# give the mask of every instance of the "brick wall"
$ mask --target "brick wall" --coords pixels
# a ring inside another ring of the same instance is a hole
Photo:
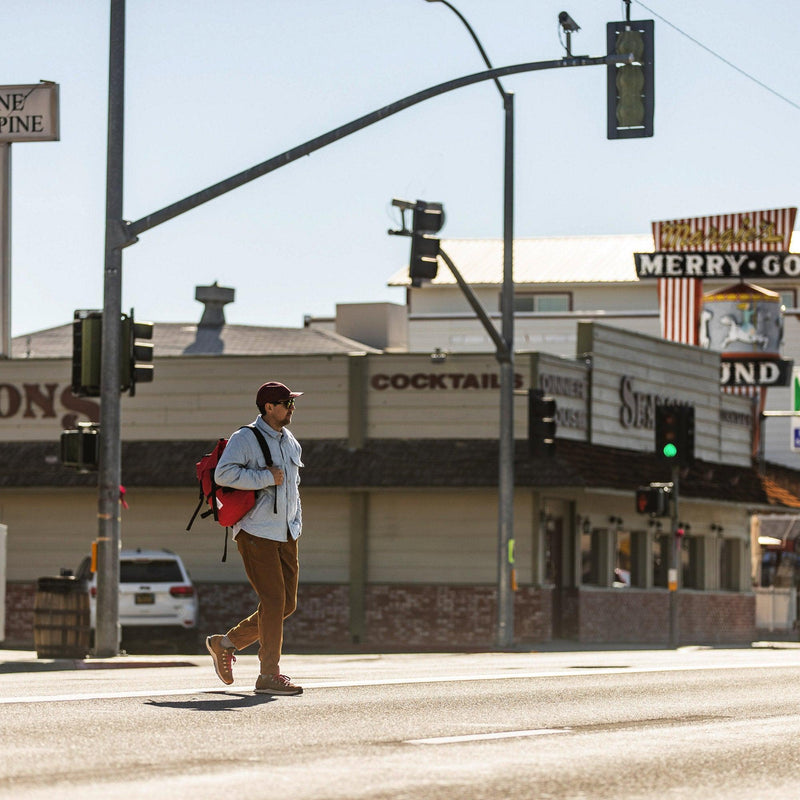
[[[679,594],[680,642],[687,644],[706,644],[743,643],[752,641],[756,638],[755,619],[755,595],[751,594],[693,592],[686,591]]]
[[[628,589],[622,591],[584,588],[577,594],[577,641],[652,644],[669,644],[670,632],[669,622],[670,606],[669,592]],[[756,638],[755,619],[755,596],[751,594],[696,592],[685,590],[678,593],[678,620],[679,644],[738,644],[752,641]]]
[[[298,591],[298,610],[285,622],[284,639],[286,647],[297,646],[329,647],[349,642],[348,617],[349,587],[342,585],[325,585],[301,584]],[[198,627],[202,633],[224,633],[241,619],[254,612],[257,606],[257,598],[249,584],[223,584],[197,583],[200,611]]]
[[[413,649],[491,647],[495,640],[496,608],[495,587],[408,585],[372,585],[367,588],[365,601],[366,613],[366,631],[359,648],[409,648]],[[353,646],[349,629],[349,587],[340,585],[317,585],[301,584],[298,591],[298,610],[285,622],[285,648],[330,647],[349,648]],[[231,586],[201,583],[198,588],[201,599],[201,624],[205,629],[223,632],[233,623],[253,610],[255,601],[252,591],[248,585]],[[524,588],[515,594],[515,635],[521,641],[545,641],[550,639],[550,592]]]
[[[654,644],[669,643],[669,605],[667,593],[632,589],[618,590],[583,588],[578,593],[574,608],[578,616],[574,629],[580,642],[608,642]]]
[[[369,585],[366,596],[366,634],[357,647],[379,649],[491,648],[496,640],[496,588],[490,586]],[[669,593],[661,590],[621,590],[584,588],[561,592],[561,637],[587,643],[627,643],[662,645],[669,644]],[[681,591],[679,597],[680,644],[737,644],[755,640],[755,597],[750,594]],[[348,649],[353,647],[349,630],[349,587],[345,585],[300,584],[297,612],[286,621],[285,648]],[[198,583],[200,614],[198,634],[222,632],[255,609],[256,597],[248,584]],[[516,642],[547,642],[553,638],[551,590],[522,587],[514,596]],[[35,583],[8,583],[6,595],[6,642],[7,647],[32,647]]]

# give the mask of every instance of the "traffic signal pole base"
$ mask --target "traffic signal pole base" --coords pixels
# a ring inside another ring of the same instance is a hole
[[[669,645],[673,650],[678,648],[680,635],[679,628],[678,599],[678,594],[676,589],[670,589],[669,596]]]

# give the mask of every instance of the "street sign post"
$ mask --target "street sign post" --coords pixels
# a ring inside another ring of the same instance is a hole
[[[53,141],[59,140],[59,85],[49,81],[43,81],[38,84],[0,86],[0,358],[11,357],[11,152],[12,142]]]
[[[797,415],[800,411],[800,368],[794,368],[792,372],[792,410]],[[790,446],[793,451],[800,452],[800,417],[793,415],[791,425],[791,437]]]

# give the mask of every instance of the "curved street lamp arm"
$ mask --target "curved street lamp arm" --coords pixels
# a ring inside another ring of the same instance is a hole
[[[556,68],[601,65],[623,60],[617,56],[586,57],[580,56],[547,61],[526,63],[493,69],[454,79],[416,93],[370,113],[211,186],[135,221],[124,223],[124,232],[120,234],[119,248],[136,243],[138,234],[155,227],[177,216],[345,137],[412,106],[441,94],[486,80],[492,80],[502,76]]]
[[[440,2],[449,8],[461,21],[467,29],[478,48],[485,63],[490,70],[494,68],[480,41],[477,35],[467,20],[456,7],[451,4],[448,0],[428,0],[428,2]],[[498,78],[493,78],[494,81],[504,101],[506,98],[506,93]]]

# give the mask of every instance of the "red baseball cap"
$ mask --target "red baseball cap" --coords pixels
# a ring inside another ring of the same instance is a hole
[[[281,382],[270,381],[262,385],[259,389],[256,396],[256,404],[259,410],[267,403],[274,404],[292,398],[301,396],[304,392],[293,392]]]

